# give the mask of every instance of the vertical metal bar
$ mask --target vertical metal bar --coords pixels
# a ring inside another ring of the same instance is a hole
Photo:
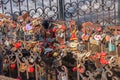
[[[95,16],[96,14],[96,22],[98,23],[99,22],[98,17],[98,11],[97,8],[95,14],[96,12]],[[96,3],[99,1],[95,0],[95,4]],[[93,2],[93,4],[94,4],[94,3]]]
[[[97,24],[99,22],[98,17],[98,10],[96,10],[97,20]]]
[[[29,4],[28,0],[27,1],[27,11],[29,11]]]
[[[52,9],[51,2],[51,0],[49,0],[49,5],[50,11]],[[52,19],[52,17],[49,18]]]
[[[85,19],[86,15],[86,11],[83,11],[84,21],[85,23],[86,19],[86,17]],[[83,2],[83,4],[85,4],[85,0]]]
[[[59,18],[60,20],[64,20],[64,0],[58,0],[59,7],[58,5],[59,11],[58,10],[59,13]]]
[[[58,12],[59,14],[58,10],[59,12],[58,7],[59,9],[58,4],[58,0],[56,1],[57,5],[57,13],[58,11],[57,16],[57,20],[59,19],[59,15]]]
[[[100,46],[101,52],[105,51],[103,49],[103,43],[101,42]]]
[[[46,80],[48,80],[48,68],[46,66]]]
[[[49,0],[49,5],[51,10],[51,0]]]
[[[108,18],[109,20],[108,22],[110,25],[111,21],[110,23],[111,18],[110,13],[110,6],[108,9]]]
[[[118,23],[119,21],[118,25],[120,22],[120,0],[118,0]]]
[[[72,21],[72,13],[70,13],[70,17]],[[70,7],[72,4],[71,0],[70,1]]]
[[[45,18],[44,12],[45,14],[44,7],[44,0],[42,0],[42,6],[43,10],[42,8],[43,14],[43,18]]]
[[[104,24],[105,19],[104,21],[105,18],[104,17],[104,8],[105,4],[104,6],[104,0],[102,0],[102,4],[103,16],[103,26]]]
[[[38,68],[36,62],[35,64],[35,74],[36,80],[38,80],[38,70],[37,72]]]
[[[36,6],[36,0],[34,0],[35,4],[35,10],[36,12],[36,8],[37,4]]]
[[[92,23],[92,1],[90,1],[90,19]]]
[[[119,49],[117,44],[116,49],[116,56],[119,57]]]
[[[78,15],[77,20],[79,24],[79,4],[78,0],[77,1],[77,17]]]
[[[87,42],[88,47],[88,51],[90,51],[90,42]]]
[[[57,70],[55,68],[55,74],[56,80],[58,80],[57,75]]]
[[[115,9],[114,7],[114,14],[115,24],[116,26],[117,22],[116,19],[117,21],[116,16],[117,15],[116,12],[117,14],[116,10],[117,9],[116,6],[117,5],[116,2],[118,1],[114,0],[114,5]]]
[[[10,2],[11,14],[13,14],[12,4],[12,0],[10,0]]]
[[[19,15],[21,15],[21,9],[20,2],[22,1],[18,0],[19,6]]]
[[[18,73],[18,77],[20,77],[19,65],[19,63],[18,54],[14,54],[16,55],[17,67]]]
[[[3,0],[1,0],[2,9],[2,13],[4,13],[4,11]]]
[[[26,76],[27,76],[27,80],[29,79],[29,71],[28,73],[29,64],[27,60],[25,60],[25,64],[27,65]]]
[[[9,65],[8,69],[9,71],[9,77],[12,77],[11,73],[11,69]],[[10,62],[9,60],[9,64],[10,66]]]
[[[116,55],[118,58],[119,54],[118,49],[118,44],[116,47]],[[115,33],[117,33],[117,27],[115,30]],[[113,35],[116,36],[117,36],[117,34]]]
[[[80,80],[78,68],[77,71],[77,80]],[[77,55],[77,67],[79,64],[79,57]]]
[[[44,10],[44,0],[42,0],[42,6]]]
[[[0,52],[0,75],[4,74],[3,73],[3,59],[2,50]],[[0,48],[1,50],[2,48],[0,46]]]
[[[84,22],[86,22],[86,12],[84,10]]]

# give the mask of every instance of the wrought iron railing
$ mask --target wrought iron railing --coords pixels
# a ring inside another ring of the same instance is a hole
[[[112,25],[117,23],[116,17],[117,15],[117,0],[0,0],[1,9],[1,13],[9,14],[13,14],[14,13],[20,15],[24,13],[25,12],[29,12],[29,14],[33,17],[38,17],[47,18],[51,18],[55,20],[61,19],[63,20],[67,20],[74,19],[79,22],[91,21],[96,23],[96,22],[101,24],[104,25],[108,24],[112,24]]]
[[[80,22],[91,21],[97,23],[95,22],[100,23],[103,25],[110,24],[116,24],[116,8],[117,10],[116,2],[118,1],[114,0],[73,0],[75,1],[71,0],[69,1],[67,0],[65,2],[65,12],[64,10],[65,14],[65,19],[76,19]]]

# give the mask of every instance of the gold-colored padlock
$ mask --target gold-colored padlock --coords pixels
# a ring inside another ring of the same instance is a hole
[[[38,51],[36,47],[34,47],[33,50],[34,53],[38,53],[36,52]]]
[[[56,57],[60,54],[58,52],[54,52],[53,55],[53,57]]]
[[[19,69],[20,72],[25,72],[27,68],[27,65],[25,63],[21,63]]]
[[[28,31],[31,33],[32,33],[35,31],[33,30]]]

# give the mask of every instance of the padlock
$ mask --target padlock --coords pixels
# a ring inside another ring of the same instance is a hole
[[[33,73],[35,71],[34,67],[29,67],[28,70],[28,72]]]
[[[11,69],[15,69],[16,68],[16,64],[15,63],[11,63],[10,66]]]
[[[14,22],[11,22],[10,25],[13,29],[17,27],[16,26]]]
[[[32,21],[32,26],[35,27],[38,25],[39,25],[39,21],[37,19]]]
[[[54,52],[53,55],[53,57],[56,57],[60,54],[58,52]]]
[[[27,65],[24,63],[20,63],[19,71],[21,72],[25,72],[27,68]]]
[[[0,28],[3,24],[3,23],[0,19]]]

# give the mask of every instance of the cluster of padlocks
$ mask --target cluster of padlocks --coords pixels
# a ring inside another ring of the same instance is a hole
[[[2,53],[3,61],[3,74],[12,77],[16,77],[17,76],[19,80],[119,80],[120,59],[119,56],[120,50],[119,52],[120,42],[120,27],[118,26],[109,26],[103,27],[99,24],[97,24],[90,22],[85,22],[80,25],[82,26],[78,26],[74,20],[68,21],[56,21],[49,19],[47,19],[31,18],[28,13],[23,14],[25,15],[19,16],[6,16],[2,14],[0,14],[1,19],[0,20],[0,35],[1,40],[0,42]]]

